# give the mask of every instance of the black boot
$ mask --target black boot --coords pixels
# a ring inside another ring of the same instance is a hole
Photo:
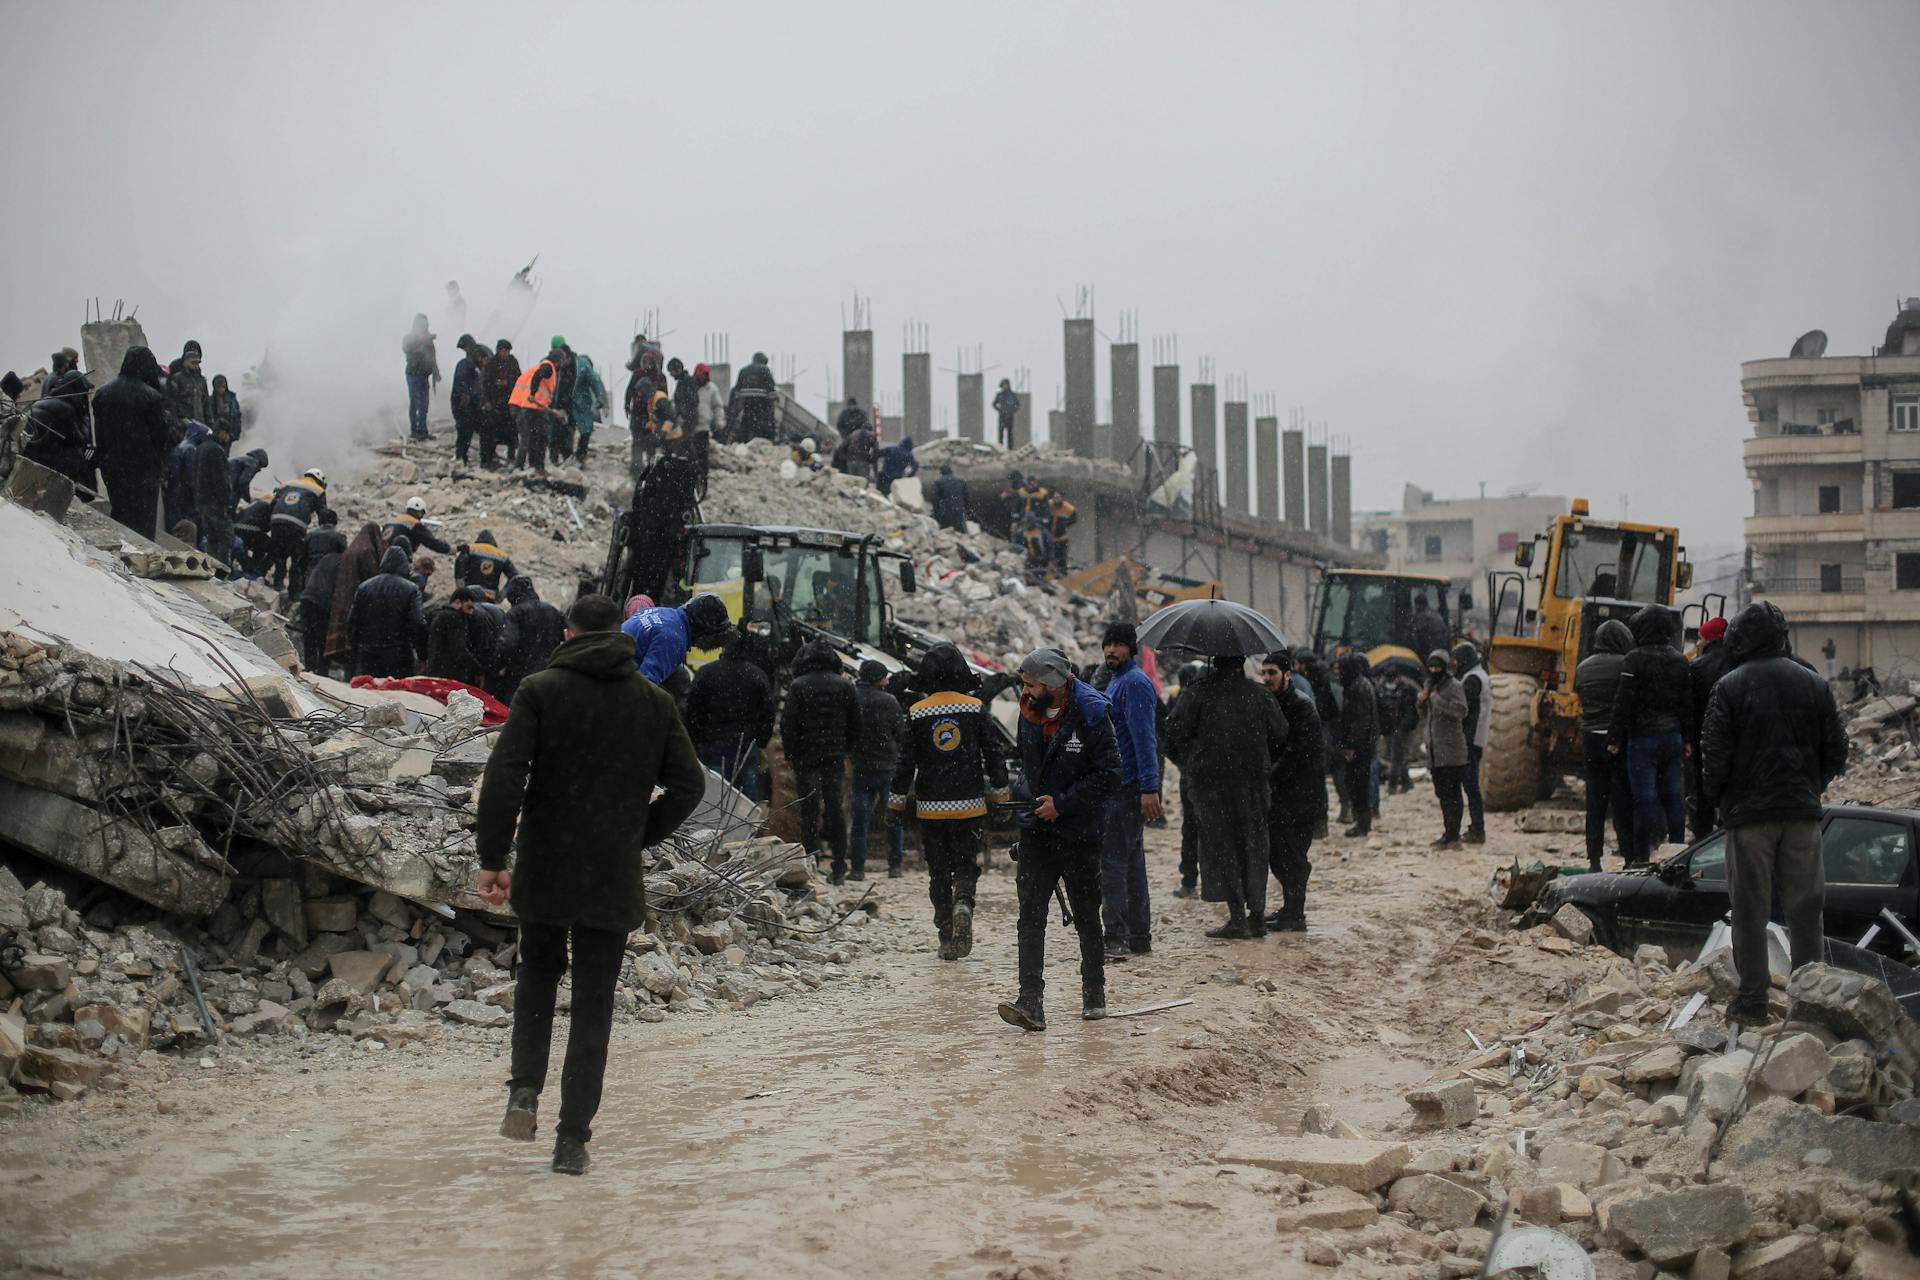
[[[584,1144],[577,1139],[562,1135],[557,1137],[551,1165],[553,1172],[577,1176],[583,1175],[588,1171],[590,1160]]]
[[[998,1006],[998,1012],[1004,1021],[1026,1031],[1045,1031],[1046,1025],[1042,997],[1038,992],[1021,994],[1016,1001],[1003,1003]]]
[[[1105,985],[1083,985],[1083,1020],[1089,1021],[1105,1019],[1107,1015],[1104,986]]]
[[[1234,940],[1245,939],[1249,937],[1244,908],[1239,903],[1232,903],[1230,907],[1230,916],[1227,922],[1217,928],[1206,931],[1205,936],[1213,939]]]
[[[971,902],[960,902],[955,905],[952,918],[951,933],[956,960],[969,956],[973,943],[972,920],[973,909]]]
[[[530,1141],[535,1137],[539,1092],[530,1086],[520,1086],[511,1090],[506,1112],[500,1128],[501,1136],[516,1141]]]

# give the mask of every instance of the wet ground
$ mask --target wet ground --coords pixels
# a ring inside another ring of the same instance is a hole
[[[529,1147],[497,1138],[505,1037],[314,1070],[275,1066],[238,1078],[182,1068],[60,1108],[35,1106],[0,1129],[0,1258],[14,1275],[266,1277],[424,1275],[1129,1277],[1318,1275],[1275,1230],[1266,1178],[1217,1166],[1211,1153],[1268,1133],[1292,1133],[1305,1106],[1327,1100],[1362,1128],[1388,1131],[1405,1121],[1401,1091],[1463,1053],[1463,1024],[1497,1032],[1538,1006],[1553,975],[1495,964],[1466,935],[1497,922],[1481,891],[1487,871],[1511,853],[1533,858],[1557,838],[1521,835],[1499,817],[1490,847],[1446,856],[1425,852],[1438,820],[1430,796],[1395,798],[1372,842],[1336,839],[1316,847],[1310,933],[1228,944],[1202,938],[1220,909],[1175,897],[1178,828],[1150,833],[1156,952],[1110,971],[1109,1006],[1118,1010],[1190,995],[1194,1005],[1142,1018],[1081,1023],[1073,937],[1055,921],[1049,937],[1052,1029],[1027,1036],[998,1021],[993,1006],[1014,993],[1012,877],[1003,859],[983,880],[976,952],[963,964],[936,959],[922,875],[878,883],[888,911],[924,923],[925,949],[859,961],[854,979],[738,1012],[618,1025],[589,1177],[569,1180],[548,1172],[549,1128]]]

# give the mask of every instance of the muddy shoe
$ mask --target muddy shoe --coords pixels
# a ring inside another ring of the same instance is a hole
[[[998,1007],[999,1016],[1006,1022],[1023,1030],[1036,1032],[1045,1030],[1046,1026],[1041,995],[1035,994],[1024,994],[1015,1001],[1002,1003]]]
[[[1230,920],[1224,924],[1214,929],[1205,932],[1205,937],[1222,940],[1241,940],[1246,939],[1250,936],[1244,921]]]
[[[1476,831],[1470,830],[1463,836],[1463,842],[1468,845],[1484,845],[1487,841],[1487,836],[1484,830]]]
[[[1090,1021],[1106,1019],[1107,1015],[1104,987],[1083,986],[1083,1020]]]
[[[1198,897],[1198,890],[1196,886],[1184,883],[1174,891],[1174,897],[1182,899],[1193,899]]]
[[[846,872],[839,870],[835,870],[830,873],[829,882],[831,885],[838,886],[844,884],[846,880]]]
[[[959,958],[954,941],[949,937],[942,937],[939,946],[939,958],[943,961],[953,961]]]
[[[1370,833],[1370,827],[1363,826],[1355,824],[1345,829],[1343,833],[1344,837],[1348,838],[1367,837]]]
[[[507,1109],[500,1128],[500,1135],[514,1141],[531,1141],[535,1135],[539,1094],[532,1087],[522,1086],[511,1089]]]
[[[1460,839],[1442,836],[1431,843],[1430,848],[1436,850],[1456,850],[1462,847]]]
[[[972,905],[967,903],[958,903],[954,909],[951,930],[956,959],[963,958],[970,954],[973,942],[972,923]]]
[[[1726,1022],[1748,1029],[1764,1025],[1771,1020],[1768,1008],[1764,1001],[1748,1004],[1736,1000],[1726,1008]]]
[[[1104,947],[1104,954],[1109,960],[1124,959],[1131,954],[1129,944],[1125,941],[1117,938],[1108,940]]]
[[[864,882],[867,878],[864,869],[856,869],[849,873],[847,879],[857,882]]]
[[[1267,927],[1263,918],[1258,916],[1250,916],[1246,923],[1248,937],[1255,939],[1264,938],[1268,931]]]
[[[551,1165],[553,1172],[578,1176],[588,1172],[590,1161],[585,1145],[576,1139],[562,1135],[557,1138]]]
[[[887,876],[891,879],[895,879],[902,878],[904,874],[903,869],[897,866],[893,866],[888,869]]]

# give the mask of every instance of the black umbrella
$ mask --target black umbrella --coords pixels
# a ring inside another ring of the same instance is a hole
[[[1137,631],[1140,645],[1157,649],[1180,649],[1207,656],[1253,656],[1288,647],[1288,642],[1266,617],[1251,608],[1221,599],[1185,601],[1156,611]]]

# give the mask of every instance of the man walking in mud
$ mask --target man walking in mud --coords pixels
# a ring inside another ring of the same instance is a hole
[[[669,836],[695,810],[704,793],[704,771],[669,694],[635,670],[632,642],[619,631],[620,607],[604,595],[586,595],[573,604],[563,641],[545,669],[522,681],[485,772],[476,833],[480,864],[479,895],[495,907],[510,901],[520,923],[508,1105],[500,1133],[513,1140],[531,1141],[547,1071],[557,986],[572,961],[571,1026],[561,1081],[561,1105],[552,1165],[555,1173],[585,1174],[592,1121],[600,1102],[616,985],[630,932],[641,924],[645,911],[643,850]]]
[[[1044,948],[1048,914],[1056,886],[1063,882],[1080,944],[1084,1020],[1105,1018],[1104,945],[1101,917],[1101,848],[1109,799],[1121,787],[1122,767],[1106,697],[1075,677],[1070,659],[1059,649],[1045,648],[1030,653],[1020,666],[1021,704],[1018,740],[1031,812],[1023,813],[1017,876],[1019,997],[998,1007],[1002,1019],[1027,1031],[1044,1031]]]

